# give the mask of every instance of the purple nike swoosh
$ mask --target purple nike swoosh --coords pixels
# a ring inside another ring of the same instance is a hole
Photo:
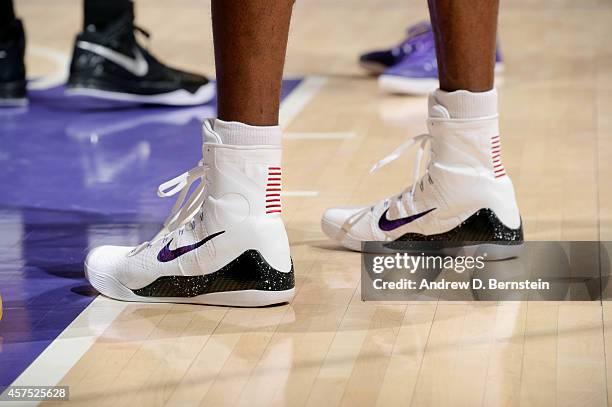
[[[378,225],[381,230],[386,231],[391,231],[402,226],[412,222],[422,217],[436,209],[437,208],[432,208],[417,214],[406,217],[393,220],[388,220],[387,215],[388,209],[382,214],[379,220]]]
[[[162,248],[158,254],[157,259],[160,262],[168,262],[174,260],[179,257],[200,247],[215,237],[221,234],[225,233],[225,231],[221,231],[210,235],[198,242],[190,245],[179,247],[175,249],[171,250],[169,247],[173,239],[172,239]]]

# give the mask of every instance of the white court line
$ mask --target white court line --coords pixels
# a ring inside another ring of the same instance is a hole
[[[281,196],[290,197],[316,197],[319,195],[319,191],[309,190],[296,190],[294,191],[287,191],[281,192]]]
[[[129,302],[115,301],[99,295],[79,315],[28,367],[11,385],[25,385],[52,386],[57,385],[61,380],[113,322],[128,306]],[[306,77],[282,103],[280,110],[280,122],[282,127],[286,127],[312,99],[325,83],[326,79],[322,77]],[[319,191],[286,191],[281,195],[292,197],[315,197],[319,195]],[[40,81],[37,86],[42,86],[41,83],[48,85],[54,81]],[[27,405],[38,405],[39,403],[27,402]],[[55,76],[54,82],[58,80],[59,74]],[[18,405],[21,403],[11,402],[11,405]],[[49,56],[53,55],[53,51],[50,52]]]
[[[27,50],[30,54],[41,56],[54,62],[57,67],[56,71],[52,74],[39,79],[28,82],[28,89],[33,89],[38,90],[45,89],[64,84],[68,77],[68,72],[69,60],[68,56],[64,53],[51,48],[33,45],[32,46],[28,45]]]
[[[314,139],[318,140],[325,139],[352,139],[357,137],[356,132],[288,132],[283,135],[283,138],[288,139]]]
[[[38,357],[11,385],[16,386],[53,386],[58,384],[65,375],[87,351],[98,338],[127,306],[127,302],[115,301],[99,295],[77,317]]]
[[[309,76],[304,79],[283,101],[280,108],[279,117],[279,123],[282,128],[286,128],[291,122],[313,98],[320,89],[324,86],[327,81],[325,77],[317,76]]]

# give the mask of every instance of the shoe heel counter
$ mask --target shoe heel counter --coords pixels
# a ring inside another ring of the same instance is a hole
[[[278,214],[276,215],[254,219],[252,227],[253,232],[251,238],[254,246],[260,253],[269,265],[275,269],[284,272],[290,272],[292,269],[292,262],[288,237],[284,223]]]
[[[241,246],[257,250],[271,267],[282,272],[290,272],[292,267],[287,234],[281,215],[282,207],[281,196],[282,184],[281,149],[277,147],[223,145],[205,142],[203,150],[204,162],[211,164],[209,194],[218,201],[229,196],[240,197],[241,206],[248,214],[238,227],[245,232],[240,235]],[[223,225],[221,218],[230,213],[235,217],[236,209],[228,212],[227,205],[216,208],[216,222]]]
[[[509,228],[514,229],[521,227],[521,219],[516,198],[515,192],[511,178],[507,175],[500,178],[496,178],[492,181],[495,185],[489,189],[491,192],[491,198],[489,208],[494,211],[495,214],[499,221]]]

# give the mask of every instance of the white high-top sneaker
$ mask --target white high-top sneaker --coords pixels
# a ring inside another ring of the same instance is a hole
[[[124,301],[171,302],[240,306],[262,306],[290,301],[294,294],[294,274],[285,227],[281,218],[281,135],[278,127],[270,127],[270,137],[261,137],[261,128],[249,138],[218,129],[238,124],[207,120],[204,124],[203,159],[197,167],[160,186],[158,194],[163,197],[180,193],[176,203],[162,230],[155,238],[136,247],[104,246],[96,248],[89,253],[85,263],[86,277],[101,294]],[[201,181],[189,197],[186,196],[195,181]]]
[[[360,251],[364,241],[398,241],[421,242],[434,241],[454,247],[482,247],[488,250],[490,260],[515,256],[523,240],[522,226],[512,183],[501,162],[501,146],[498,123],[496,90],[482,93],[459,91],[450,93],[439,91],[432,93],[429,98],[429,117],[427,121],[429,133],[411,139],[377,164],[374,170],[397,158],[414,144],[420,144],[415,171],[415,181],[413,185],[400,193],[367,207],[344,207],[327,209],[322,218],[322,229],[332,239],[350,249]],[[429,143],[429,160],[424,174],[419,178],[421,156]]]

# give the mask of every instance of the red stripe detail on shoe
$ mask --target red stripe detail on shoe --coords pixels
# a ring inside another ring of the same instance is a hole
[[[281,182],[281,167],[276,166],[272,166],[268,168],[266,191],[266,214],[277,213],[281,213],[281,193],[280,195],[282,183]],[[271,192],[279,192],[277,193],[269,193]]]
[[[499,134],[495,136],[491,137],[491,153],[494,172],[495,178],[499,178],[506,175],[505,170],[501,161],[501,139]]]

